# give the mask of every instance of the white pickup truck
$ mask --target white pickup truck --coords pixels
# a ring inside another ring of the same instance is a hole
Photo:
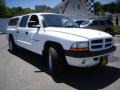
[[[9,23],[7,27],[7,33],[9,44],[9,48],[12,53],[15,53],[18,47],[21,47],[31,51],[38,54],[45,56],[48,61],[49,71],[54,74],[62,71],[64,67],[64,66],[69,65],[79,67],[90,67],[99,65],[99,66],[107,64],[108,62],[111,58],[116,48],[114,45],[114,41],[112,36],[107,33],[101,31],[86,29],[80,28],[70,19],[69,18],[62,15],[55,14],[49,13],[34,13],[25,15],[21,16],[18,16],[11,18]]]

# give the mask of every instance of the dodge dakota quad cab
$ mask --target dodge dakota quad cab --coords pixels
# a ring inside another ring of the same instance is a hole
[[[101,31],[79,28],[74,21],[65,16],[56,14],[48,13],[33,13],[31,14],[24,15],[22,16],[18,16],[11,18],[9,23],[7,27],[7,35],[9,43],[9,50],[13,53],[15,53],[18,47],[21,47],[33,52],[44,56],[48,60],[48,64],[49,70],[52,74],[55,74],[61,72],[64,68],[64,66],[69,65],[79,67],[91,67],[99,65],[105,65],[108,63],[117,47],[114,46],[114,41],[112,36],[107,33]]]

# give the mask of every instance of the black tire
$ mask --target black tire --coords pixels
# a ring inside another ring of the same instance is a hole
[[[61,52],[59,51],[62,51],[54,47],[49,47],[48,54],[47,58],[48,56],[48,68],[51,75],[55,75],[55,76],[63,73],[64,69],[65,69],[65,65],[64,58]]]
[[[17,46],[14,42],[13,38],[9,38],[9,49],[11,53],[15,53],[17,50]]]

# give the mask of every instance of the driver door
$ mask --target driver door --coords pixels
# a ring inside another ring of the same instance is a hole
[[[26,39],[29,44],[30,42],[30,47],[28,47],[29,50],[34,51],[36,47],[37,43],[38,45],[39,38],[39,34],[38,36],[39,30],[40,28],[35,27],[36,25],[40,25],[39,22],[38,16],[36,15],[31,15],[31,16],[28,22],[28,26],[27,31],[28,31],[28,35],[27,39]],[[27,49],[27,46],[26,47]]]

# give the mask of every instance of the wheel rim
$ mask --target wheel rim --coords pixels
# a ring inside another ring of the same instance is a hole
[[[11,51],[13,50],[12,45],[11,39],[9,42],[9,47]]]
[[[52,70],[52,57],[49,49],[49,69]]]

